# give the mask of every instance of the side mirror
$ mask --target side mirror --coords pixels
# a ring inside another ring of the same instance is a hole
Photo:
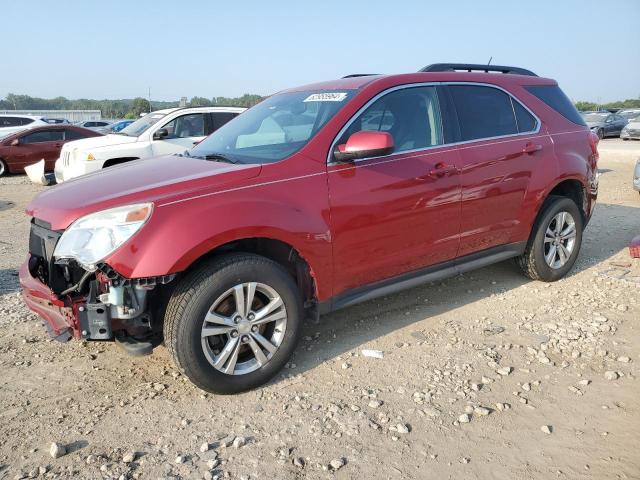
[[[20,140],[17,138],[13,139],[10,143],[10,146],[16,146],[20,145]]]
[[[160,128],[154,133],[153,138],[155,140],[160,140],[169,136],[169,134],[168,130],[164,128]]]
[[[345,144],[337,145],[333,153],[334,159],[339,162],[347,162],[358,159],[370,157],[383,156],[391,154],[394,149],[394,141],[392,136],[388,132],[370,131],[361,131],[355,133],[350,136]]]

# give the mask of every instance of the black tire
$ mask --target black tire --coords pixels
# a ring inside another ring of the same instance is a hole
[[[605,136],[604,129],[598,129],[597,131],[597,135],[600,140],[604,139]]]
[[[554,282],[564,277],[573,267],[580,250],[584,225],[582,213],[574,201],[566,197],[550,196],[544,203],[534,225],[524,254],[515,259],[526,276],[532,279],[547,282]],[[558,268],[552,268],[545,259],[545,233],[556,215],[563,211],[569,213],[575,223],[575,242],[572,250],[566,262]]]
[[[3,159],[0,159],[0,178],[8,173],[8,167],[6,163]]]
[[[267,258],[253,254],[235,253],[216,258],[196,268],[180,280],[170,298],[164,318],[164,331],[165,343],[169,349],[178,368],[199,388],[216,394],[231,394],[253,389],[267,382],[279,372],[291,356],[298,342],[303,318],[303,307],[300,293],[293,278],[282,266]],[[208,360],[202,344],[201,334],[205,316],[210,309],[213,302],[234,286],[246,282],[257,282],[270,286],[282,299],[287,316],[285,332],[278,348],[267,362],[256,370],[244,374],[236,375],[227,374],[217,369]]]

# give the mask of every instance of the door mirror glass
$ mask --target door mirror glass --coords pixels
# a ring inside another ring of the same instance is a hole
[[[392,153],[394,149],[394,140],[390,133],[378,131],[359,131],[351,135],[345,144],[337,145],[334,152],[334,157],[337,162],[346,162],[358,159],[388,155]]]
[[[153,138],[155,140],[160,140],[169,136],[169,132],[168,131],[166,128],[160,128],[154,133]]]
[[[11,140],[10,146],[18,146],[20,144],[20,140],[18,138]]]

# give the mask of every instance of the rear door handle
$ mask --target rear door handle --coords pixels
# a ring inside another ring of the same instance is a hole
[[[542,145],[530,142],[524,145],[522,152],[530,155],[534,154],[534,153],[542,150]]]
[[[438,178],[439,177],[447,176],[452,175],[457,173],[458,171],[457,167],[450,165],[440,163],[435,165],[435,167],[429,171],[429,176]]]

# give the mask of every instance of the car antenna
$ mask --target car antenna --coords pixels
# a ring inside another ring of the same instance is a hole
[[[487,64],[488,67],[490,65],[492,60],[492,56],[490,56],[490,58]]]

